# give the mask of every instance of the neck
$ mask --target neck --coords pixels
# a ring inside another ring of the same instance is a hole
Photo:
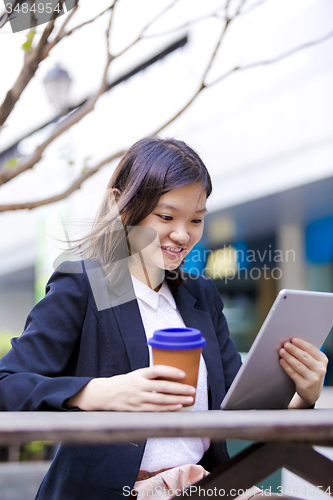
[[[146,266],[143,261],[135,256],[130,259],[129,268],[130,272],[133,276],[153,290],[158,291],[160,288],[164,279],[165,273],[164,269],[161,269],[157,267],[150,266]]]

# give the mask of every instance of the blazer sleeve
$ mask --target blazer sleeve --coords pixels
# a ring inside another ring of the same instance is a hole
[[[241,357],[237,350],[234,342],[230,337],[227,321],[223,312],[224,305],[216,287],[212,280],[208,280],[212,289],[214,298],[213,302],[214,306],[213,307],[212,316],[219,345],[223,368],[225,383],[225,390],[228,391],[242,363],[241,361]]]
[[[28,316],[24,331],[20,337],[12,339],[12,348],[0,361],[0,411],[31,411],[42,410],[47,411],[68,409],[65,405],[66,400],[74,395],[90,381],[92,377],[65,376],[65,369],[73,353],[75,344],[79,341],[88,302],[88,284],[82,271],[78,267],[70,272],[61,272],[61,267],[52,275],[46,287],[46,295],[33,309]]]

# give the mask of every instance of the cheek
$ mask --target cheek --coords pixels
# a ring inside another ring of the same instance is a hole
[[[157,232],[158,244],[161,245],[165,242],[166,238],[167,240],[169,236],[169,233],[165,227],[158,227],[160,228],[156,228]]]
[[[185,255],[184,253],[184,257],[187,255],[200,240],[202,236],[203,232],[203,228],[198,228],[190,233],[190,243],[187,247],[187,250]]]
[[[195,229],[192,233],[191,244],[193,241],[193,246],[201,239],[203,232],[203,224],[200,224],[199,227],[195,228]]]
[[[139,225],[132,228],[128,233],[128,242],[132,253],[136,253],[145,249],[153,245],[157,245],[158,240],[157,237],[157,233],[155,229],[151,227],[142,225]]]

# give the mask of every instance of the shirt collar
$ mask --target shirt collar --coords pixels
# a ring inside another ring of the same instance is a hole
[[[157,310],[159,301],[159,296],[163,296],[169,303],[173,309],[176,309],[176,303],[174,298],[165,280],[164,280],[160,289],[157,293],[132,275],[131,276],[136,297],[147,304],[155,310]]]

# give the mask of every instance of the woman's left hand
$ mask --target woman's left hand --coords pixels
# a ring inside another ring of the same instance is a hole
[[[314,404],[320,396],[324,381],[328,360],[325,354],[311,344],[297,337],[293,337],[290,342],[286,342],[280,350],[279,353],[281,357],[280,364],[295,383],[297,393],[291,402],[288,408],[306,408]]]

